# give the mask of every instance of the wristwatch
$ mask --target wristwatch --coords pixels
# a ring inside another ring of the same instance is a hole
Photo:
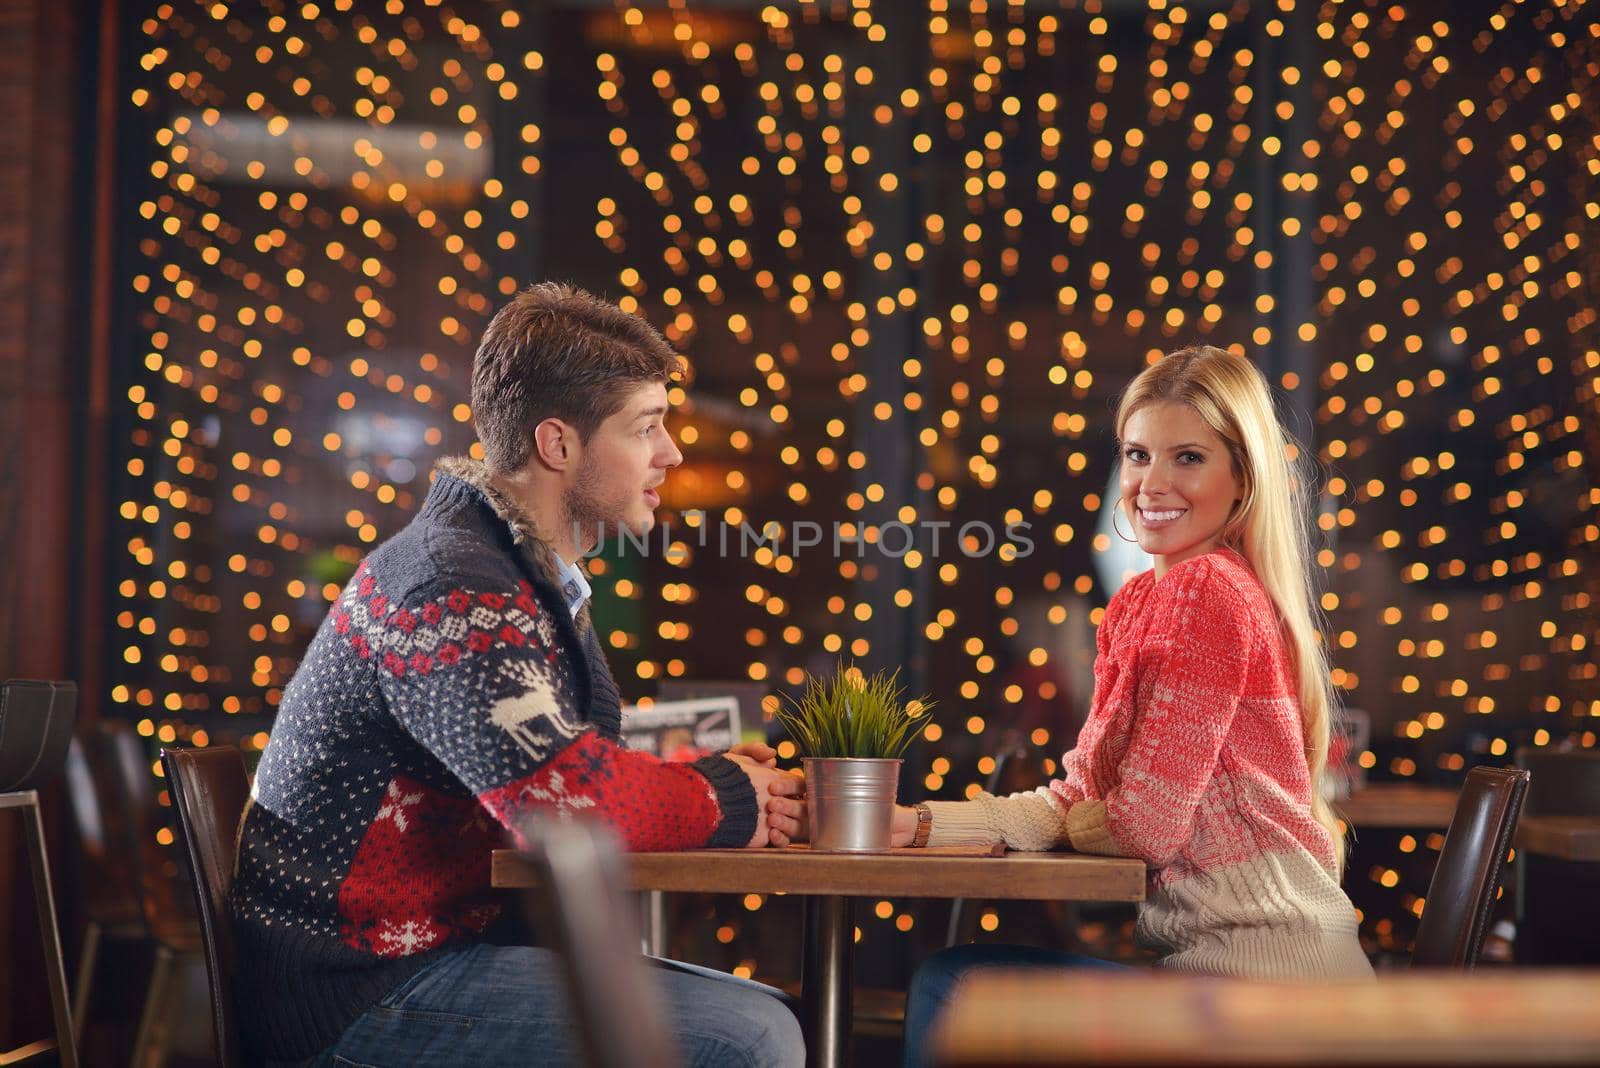
[[[909,847],[916,848],[926,847],[931,833],[932,817],[932,810],[926,803],[918,802],[913,807],[917,816],[917,825]]]

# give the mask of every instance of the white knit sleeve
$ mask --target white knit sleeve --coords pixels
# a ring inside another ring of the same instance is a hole
[[[1066,814],[1062,803],[1046,786],[1035,791],[1019,793],[1001,798],[983,792],[967,802],[928,802],[932,817],[928,846],[1005,844],[1007,848],[1020,851],[1045,851],[1068,842]]]

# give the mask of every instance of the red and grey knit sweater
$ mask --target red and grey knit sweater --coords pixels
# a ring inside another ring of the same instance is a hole
[[[965,803],[935,803],[930,844],[1004,840],[1015,849],[1068,846],[1083,852],[1139,858],[1151,866],[1149,886],[1138,924],[1139,941],[1161,954],[1165,968],[1263,978],[1366,976],[1372,971],[1358,943],[1356,913],[1338,883],[1334,839],[1313,817],[1299,703],[1289,656],[1271,600],[1243,557],[1226,548],[1173,565],[1159,581],[1151,570],[1130,581],[1111,601],[1098,630],[1094,702],[1075,749],[1063,756],[1063,777],[1037,792]]]
[[[528,810],[585,811],[603,818],[633,850],[746,845],[756,829],[755,795],[743,770],[719,755],[692,764],[671,764],[619,747],[620,699],[585,608],[575,621],[557,584],[551,554],[527,518],[489,483],[480,464],[446,460],[418,516],[365,561],[330,611],[286,690],[244,822],[231,904],[240,961],[235,996],[246,1048],[269,1060],[304,1060],[331,1044],[351,1021],[443,950],[479,941],[514,941],[524,936],[489,885],[489,856]]]

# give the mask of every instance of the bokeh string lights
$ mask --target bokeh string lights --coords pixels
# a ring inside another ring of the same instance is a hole
[[[594,561],[598,617],[626,693],[646,696],[661,679],[735,677],[788,687],[839,656],[904,668],[944,706],[909,776],[929,796],[970,797],[1012,734],[1048,762],[1069,742],[1089,697],[1093,629],[1108,591],[1096,576],[1115,392],[1161,351],[1196,340],[1238,347],[1267,368],[1298,431],[1325,466],[1320,564],[1339,684],[1375,727],[1360,763],[1377,776],[1453,783],[1475,761],[1505,762],[1518,744],[1594,744],[1600,697],[1592,655],[1600,520],[1600,355],[1596,327],[1600,42],[1591,3],[1531,2],[1465,11],[1452,4],[874,3],[580,7],[342,1],[326,4],[163,3],[142,22],[125,112],[140,134],[128,285],[139,351],[129,353],[115,703],[150,736],[260,744],[300,649],[356,560],[414,510],[435,456],[471,447],[466,375],[476,337],[498,303],[535,274],[573,278],[656,322],[690,360],[674,398],[686,463],[666,486],[671,553],[607,552]],[[1352,873],[1375,942],[1402,947],[1421,904],[1404,866],[1411,835]],[[862,930],[926,933],[911,902],[879,902]],[[752,970],[759,925],[721,915],[716,940]],[[1032,552],[1006,548],[1005,528],[1025,522]],[[798,522],[824,528],[821,545],[797,544]]]
[[[225,4],[161,5],[141,26],[145,41],[129,102],[149,128],[146,186],[134,208],[142,224],[132,285],[144,350],[126,395],[133,409],[125,465],[130,491],[121,505],[131,566],[120,585],[123,676],[111,698],[137,715],[141,732],[169,741],[222,714],[269,714],[310,632],[367,547],[403,522],[421,497],[432,456],[471,442],[466,380],[476,336],[499,300],[522,283],[495,270],[524,237],[539,161],[537,125],[523,127],[503,176],[490,161],[491,113],[538,73],[544,59],[536,50],[497,61],[485,44],[483,28],[451,15],[425,24],[392,3],[383,21],[342,1],[235,12]],[[261,745],[267,720],[257,719],[245,745]],[[520,17],[506,10],[495,28],[512,33]]]
[[[1600,30],[1579,4],[1532,9],[1505,4],[1464,18],[1452,12],[1347,11],[1318,25],[1326,46],[1318,142],[1331,195],[1317,203],[1317,328],[1326,347],[1318,396],[1318,445],[1334,474],[1323,528],[1339,534],[1324,559],[1335,575],[1325,601],[1338,648],[1339,679],[1351,703],[1373,711],[1375,742],[1361,763],[1394,777],[1433,779],[1479,762],[1505,763],[1518,745],[1577,744],[1592,748],[1600,720],[1595,661],[1600,453],[1595,452],[1600,356],[1594,306],[1600,141],[1589,93],[1600,70]],[[1385,912],[1420,915],[1423,899],[1381,860],[1360,874],[1393,891]],[[1404,945],[1385,916],[1374,927],[1385,945]],[[1401,837],[1401,852],[1416,849],[1415,837]]]

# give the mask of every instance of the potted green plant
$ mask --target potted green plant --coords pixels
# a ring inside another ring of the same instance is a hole
[[[808,677],[803,692],[776,713],[800,752],[805,773],[809,832],[812,849],[851,852],[888,850],[900,768],[905,751],[930,722],[933,703],[925,697],[906,701],[897,673],[864,675],[858,668],[839,666],[830,678]]]

